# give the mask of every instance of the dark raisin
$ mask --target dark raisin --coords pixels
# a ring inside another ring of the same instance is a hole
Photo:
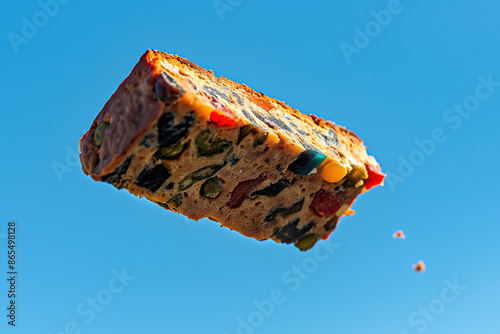
[[[268,186],[260,190],[252,192],[250,196],[250,198],[254,198],[254,197],[262,195],[263,196],[272,197],[276,196],[287,187],[291,184],[289,180],[281,179],[276,182],[277,183],[272,183]]]
[[[178,193],[169,200],[168,199],[167,204],[173,203],[173,207],[171,208],[176,208],[180,206],[182,204],[183,200],[183,195],[182,193]]]
[[[201,186],[200,191],[200,195],[208,198],[213,199],[217,197],[220,193],[221,189],[221,180],[217,177],[212,177],[204,182]]]
[[[140,145],[144,146],[149,148],[150,147],[152,146],[154,142],[155,136],[154,134],[149,134],[145,136],[140,143]]]
[[[222,153],[225,150],[230,147],[232,143],[229,141],[221,139],[214,139],[212,133],[207,129],[199,132],[195,139],[196,149],[197,147],[198,156],[207,156],[207,157]]]
[[[174,184],[175,183],[171,182],[167,184],[165,188],[167,190],[173,189]]]
[[[266,215],[264,219],[264,221],[269,222],[273,221],[279,214],[283,217],[285,217],[289,215],[300,211],[301,210],[303,206],[304,198],[303,198],[298,201],[294,203],[289,207],[285,207],[280,205],[278,206],[273,207]]]
[[[186,147],[188,143],[182,143],[175,145],[166,147],[162,147],[156,151],[155,156],[156,156],[163,159],[174,159],[180,156]]]
[[[179,182],[179,191],[185,190],[186,189],[190,187],[195,183],[198,181],[208,178],[212,176],[223,167],[226,163],[224,163],[220,165],[212,165],[205,167],[202,168],[186,176],[183,180]]]
[[[147,189],[153,192],[159,189],[162,184],[171,176],[167,169],[164,165],[159,164],[154,166],[153,168],[147,167],[138,175],[135,184],[139,186]]]
[[[288,166],[288,169],[293,172],[300,175],[308,175],[311,171],[322,163],[326,159],[326,155],[315,151],[310,150],[306,150],[299,154],[297,158]]]
[[[253,179],[244,181],[239,183],[233,190],[230,198],[226,205],[232,209],[240,207],[244,200],[248,198],[248,195],[254,187],[263,182],[266,178],[265,174],[261,174],[258,178]]]
[[[236,154],[232,154],[230,157],[230,161],[229,162],[231,166],[233,166],[240,161],[240,160]]]
[[[276,167],[277,171],[281,172],[282,170],[283,172],[284,168],[281,164],[277,164]]]
[[[280,228],[275,229],[271,237],[276,237],[280,242],[287,243],[293,243],[303,238],[316,224],[312,221],[303,226],[300,230],[297,228],[300,218],[296,218],[291,221],[286,225]]]
[[[183,138],[187,136],[191,128],[195,123],[196,115],[193,111],[184,116],[179,124],[174,125],[174,120],[175,116],[173,112],[167,112],[161,116],[158,122],[158,134],[159,132],[158,145],[160,147],[166,147],[175,145],[179,143]]]
[[[184,90],[180,87],[172,77],[165,72],[161,72],[163,73],[157,77],[154,88],[154,92],[157,98],[162,101],[166,104],[170,104],[174,102],[180,98],[184,94]]]
[[[126,180],[123,180],[122,176],[125,174],[129,167],[133,158],[133,154],[126,159],[124,163],[123,163],[115,169],[115,171],[102,177],[102,181],[107,182],[114,185],[115,187],[119,189],[124,188],[127,182]]]
[[[328,221],[324,226],[325,231],[329,231],[335,229],[338,223],[338,219],[337,217]]]

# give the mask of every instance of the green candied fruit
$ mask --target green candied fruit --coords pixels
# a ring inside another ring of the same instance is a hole
[[[94,143],[97,147],[101,147],[103,141],[106,128],[110,125],[108,122],[103,122],[97,127],[94,133]]]
[[[344,187],[355,187],[356,183],[357,183],[361,180],[364,180],[368,178],[368,175],[366,171],[360,167],[356,166],[353,166],[353,169],[346,175],[345,180],[343,184]]]
[[[307,175],[311,172],[317,167],[325,160],[327,156],[325,154],[308,149],[299,154],[297,158],[289,165],[288,169],[297,174],[302,175]]]
[[[155,155],[163,159],[174,159],[180,156],[184,150],[187,145],[186,144],[188,143],[182,143],[175,145],[166,147],[162,147],[158,149]]]
[[[179,191],[181,191],[187,189],[193,185],[196,181],[191,178],[191,174],[187,176],[183,179],[183,180],[179,182],[179,187],[178,185]]]
[[[220,193],[221,189],[221,180],[217,177],[212,177],[204,182],[201,187],[200,190],[200,195],[208,198],[213,199],[217,197]]]
[[[250,124],[244,126],[239,129],[239,133],[237,143],[238,144],[249,134],[253,127],[254,128],[256,127],[254,126]]]
[[[294,245],[302,251],[304,251],[308,250],[313,247],[318,240],[318,236],[315,234],[309,234],[307,235],[297,242]]]
[[[182,180],[179,183],[179,191],[185,190],[186,189],[192,186],[196,182],[201,180],[206,179],[212,176],[223,167],[226,163],[224,163],[220,165],[212,165],[205,167],[202,168],[188,175]]]
[[[162,207],[169,210],[172,209],[167,205],[169,204],[158,202],[155,203]]]
[[[265,143],[266,139],[267,141],[268,133],[266,132],[260,131],[255,134],[254,139],[253,147],[256,147]]]
[[[237,142],[238,145],[249,133],[253,136],[254,140],[253,147],[256,147],[263,144],[266,140],[268,136],[268,133],[255,126],[251,124],[249,124],[240,128],[240,129]]]
[[[221,139],[215,139],[214,141],[213,135],[207,128],[198,134],[195,139],[195,143],[198,152],[198,156],[204,156],[209,157],[221,153],[225,150],[230,147],[232,143],[229,141]]]
[[[183,194],[181,193],[179,193],[174,196],[168,201],[167,200],[167,204],[173,204],[173,207],[170,209],[174,209],[178,207],[182,204],[183,200]]]

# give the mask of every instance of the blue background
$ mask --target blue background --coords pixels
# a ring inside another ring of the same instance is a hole
[[[498,241],[500,210],[498,191],[500,86],[495,88],[460,124],[443,119],[449,109],[474,95],[480,76],[500,82],[500,5],[498,1],[458,1],[402,0],[386,26],[378,29],[370,12],[388,9],[388,1],[233,1],[218,12],[213,1],[71,1],[52,9],[52,16],[37,14],[44,9],[37,2],[2,1],[0,13],[1,178],[0,243],[1,278],[5,276],[7,221],[14,219],[18,225],[18,270],[17,327],[6,325],[7,281],[0,279],[0,327],[2,333],[347,333],[500,333],[500,246]],[[344,218],[327,243],[335,250],[318,260],[313,251],[301,253],[292,246],[251,240],[206,219],[194,222],[104,183],[96,183],[83,174],[75,157],[78,141],[112,93],[148,47],[181,55],[204,67],[277,98],[306,113],[314,113],[356,131],[392,181],[361,196],[354,204],[356,215]],[[355,26],[362,30],[368,25],[372,38],[347,58],[340,43],[355,45]],[[77,308],[96,296],[107,303],[94,317],[78,315]],[[113,281],[113,270],[131,275],[120,293],[110,294],[108,284]],[[414,141],[430,142],[434,129],[441,129],[445,138],[424,154]],[[22,38],[24,24],[35,21],[40,27],[18,46],[8,40],[15,34]],[[281,299],[264,313],[254,305],[269,299],[274,290],[282,293]],[[421,258],[427,265],[427,271],[418,275],[411,268]],[[407,234],[407,240],[392,239],[391,234],[400,228]],[[293,266],[310,270],[305,276],[291,273]],[[411,159],[418,163],[402,173],[402,163]],[[460,286],[456,292],[447,289],[446,281]]]

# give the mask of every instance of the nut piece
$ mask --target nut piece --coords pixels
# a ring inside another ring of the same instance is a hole
[[[94,133],[94,143],[97,147],[101,147],[103,141],[106,128],[110,125],[109,124],[108,122],[103,122],[97,127]]]
[[[305,251],[313,247],[316,242],[317,242],[318,238],[319,237],[315,234],[309,234],[297,242],[296,241],[295,246],[301,250],[301,251]]]
[[[160,158],[165,159],[174,159],[180,156],[184,150],[186,146],[186,143],[182,143],[175,145],[161,148],[154,154]]]
[[[220,193],[221,189],[221,182],[219,178],[217,177],[212,177],[204,182],[201,187],[200,190],[200,195],[208,198],[213,199],[217,197]]]
[[[213,155],[222,153],[225,150],[231,146],[231,142],[221,139],[214,139],[212,134],[209,129],[205,129],[198,134],[195,139],[195,143],[197,150],[199,156],[204,156],[209,157]]]
[[[181,191],[187,189],[192,186],[196,182],[201,180],[206,179],[212,176],[224,166],[225,166],[225,163],[224,163],[220,165],[210,165],[202,168],[186,176],[183,180],[179,182],[178,187],[180,192]]]

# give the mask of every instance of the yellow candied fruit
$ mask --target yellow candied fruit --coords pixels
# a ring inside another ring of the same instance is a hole
[[[194,98],[191,96],[188,97],[188,94],[184,94],[181,98],[180,100],[185,99],[183,102],[186,104],[193,106],[197,111],[197,115],[200,120],[207,121],[210,119],[210,113],[217,110],[212,106],[198,98]]]
[[[357,182],[357,180],[363,180],[368,178],[368,174],[367,174],[366,170],[358,166],[353,166],[352,170],[348,173],[347,178],[348,179],[354,181],[352,182]]]
[[[344,204],[336,211],[335,216],[339,217],[343,215],[349,208],[350,207],[346,204]]]
[[[326,181],[332,183],[337,182],[343,179],[347,173],[347,171],[346,167],[335,162],[331,162],[324,167],[321,173],[321,177]]]

